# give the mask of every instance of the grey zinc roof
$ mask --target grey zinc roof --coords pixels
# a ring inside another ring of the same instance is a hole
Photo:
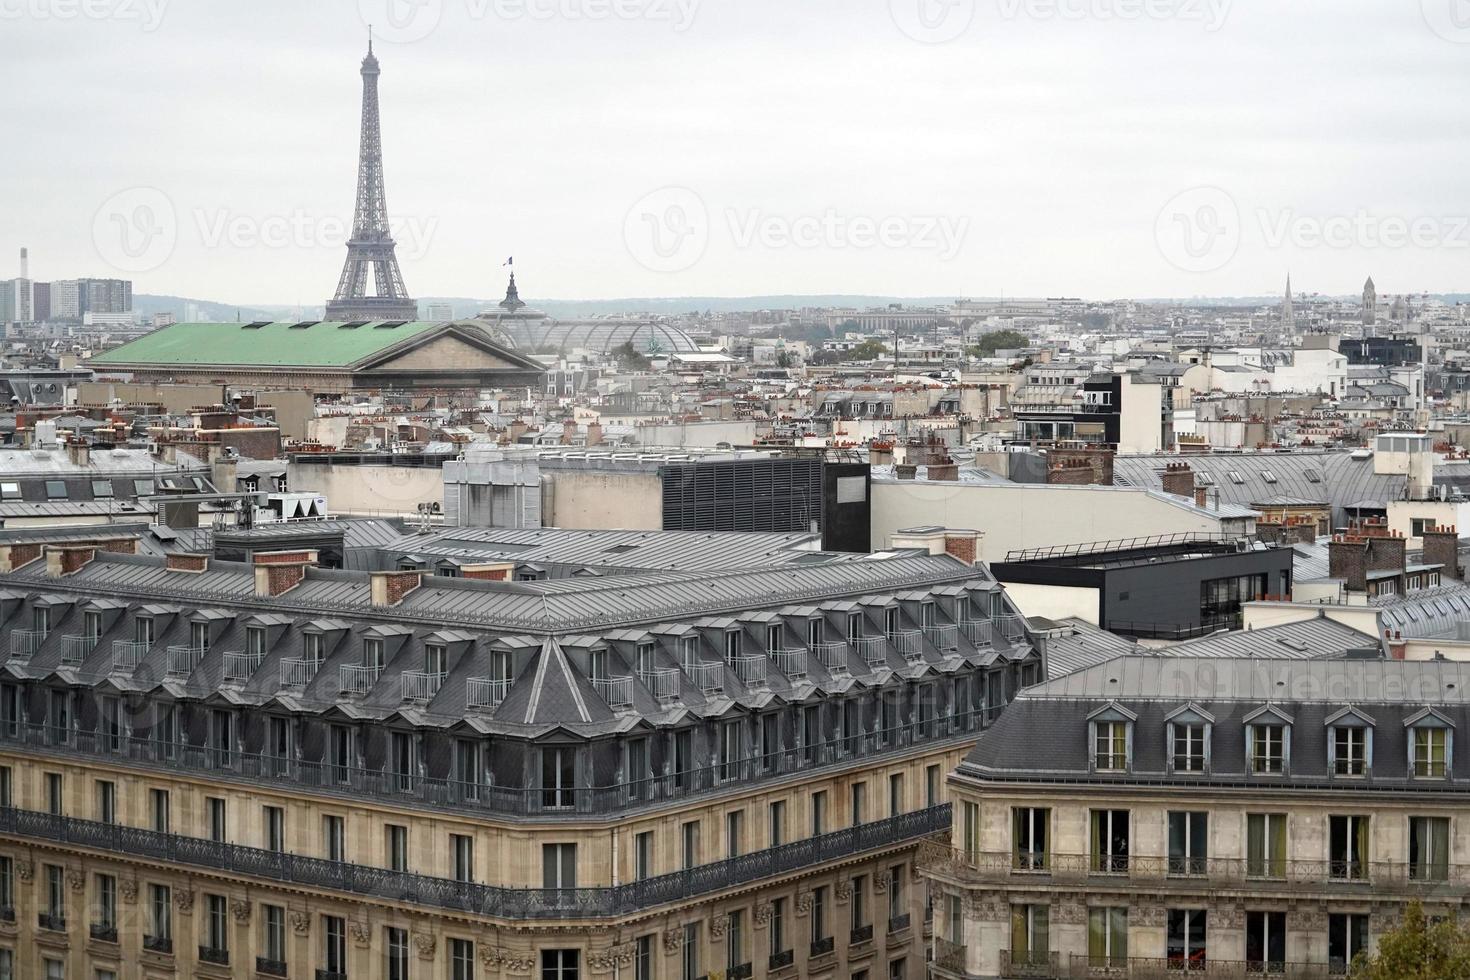
[[[1137,643],[1076,618],[1069,618],[1050,624],[1043,624],[1033,617],[1030,621],[1033,628],[1039,631],[1048,678],[1053,679],[1128,654],[1141,652]]]
[[[1433,588],[1371,599],[1369,604],[1379,609],[1381,628],[1397,631],[1408,637],[1431,638],[1455,638],[1459,623],[1470,621],[1470,586],[1460,582],[1452,582]]]
[[[1162,489],[1161,472],[1168,462],[1188,462],[1199,484],[1205,476],[1212,491],[1217,491],[1221,502],[1241,506],[1285,496],[1307,500],[1322,500],[1332,506],[1334,526],[1346,525],[1346,508],[1353,502],[1365,499],[1380,500],[1399,499],[1407,479],[1402,475],[1375,475],[1373,458],[1355,459],[1347,452],[1289,453],[1208,453],[1177,455],[1118,455],[1114,462],[1115,482],[1121,485]],[[1268,481],[1263,473],[1274,475],[1275,483]],[[1231,474],[1241,477],[1238,484]]]
[[[1380,647],[1377,638],[1346,626],[1319,613],[1316,617],[1295,622],[1248,630],[1231,630],[1175,644],[1164,649],[1163,655],[1209,658],[1234,658],[1239,657],[1305,659],[1336,657],[1348,650]]]

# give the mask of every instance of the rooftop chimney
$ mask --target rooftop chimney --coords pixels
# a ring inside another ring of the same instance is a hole
[[[422,572],[414,570],[408,571],[379,571],[370,573],[371,588],[370,592],[372,605],[382,607],[392,607],[397,605],[410,593],[421,585]]]
[[[1423,547],[1423,563],[1431,565],[1441,565],[1441,581],[1458,580],[1462,578],[1458,555],[1458,535],[1456,526],[1437,526],[1425,527],[1422,533]]]
[[[75,573],[92,561],[96,553],[96,547],[89,545],[70,546],[49,545],[45,547],[46,576],[50,578],[58,578]]]
[[[1195,484],[1194,475],[1192,469],[1188,463],[1180,462],[1167,464],[1165,469],[1161,473],[1161,481],[1163,491],[1177,496],[1194,497]]]
[[[281,595],[298,586],[306,578],[306,569],[317,564],[318,552],[313,549],[299,549],[301,550],[257,553],[253,556],[255,587],[255,594],[259,597],[273,597]]]

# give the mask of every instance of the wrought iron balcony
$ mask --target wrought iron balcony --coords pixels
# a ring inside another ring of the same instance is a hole
[[[173,941],[171,937],[145,935],[143,938],[143,948],[149,951],[166,954],[173,954]]]
[[[953,624],[937,624],[923,627],[923,635],[929,644],[939,650],[947,652],[957,651],[959,647],[959,633],[958,626]]]
[[[167,648],[167,676],[177,678],[189,676],[202,660],[205,653],[203,648],[184,645],[172,645]]]
[[[10,639],[9,660],[22,663],[29,662],[44,642],[48,635],[48,631],[29,629],[11,630]]]
[[[58,912],[40,912],[38,916],[38,927],[44,930],[64,932],[67,927],[65,915]]]
[[[280,660],[280,684],[285,687],[304,687],[312,680],[320,667],[320,662],[313,659],[292,658]]]
[[[255,654],[232,651],[224,653],[223,660],[224,681],[235,683],[246,683],[260,667],[264,658],[263,654]]]
[[[848,645],[842,642],[832,641],[824,641],[812,644],[811,651],[829,672],[835,675],[844,675],[848,673]]]
[[[256,956],[256,972],[260,974],[279,977],[287,977],[287,965],[284,961]]]
[[[725,980],[749,980],[753,975],[753,967],[751,963],[747,962],[745,963],[732,965],[725,972]]]
[[[910,928],[911,924],[911,917],[908,912],[898,916],[892,917],[888,920],[888,925],[887,932],[890,934],[901,932]]]
[[[1028,951],[1016,952],[1000,950],[1001,975],[1010,978],[1044,978],[1054,980],[1063,976],[1060,954],[1046,951]]]
[[[773,972],[792,966],[794,963],[794,949],[789,949],[771,954],[768,959],[768,971]]]
[[[915,629],[907,629],[905,630],[896,630],[889,635],[889,640],[898,653],[907,658],[919,655],[922,650],[923,634],[921,630]]]
[[[741,683],[747,686],[759,686],[764,685],[766,681],[768,661],[766,657],[761,655],[734,655],[729,657],[727,663]]]
[[[632,707],[633,678],[628,676],[614,678],[604,677],[600,678],[594,677],[592,681],[594,688],[607,705],[615,711]]]
[[[339,669],[339,684],[343,694],[359,696],[368,694],[378,681],[382,668],[375,665],[341,665]]]
[[[0,921],[7,922],[15,922],[15,912],[14,907],[10,905],[0,906]]]
[[[447,675],[443,673],[420,671],[405,671],[400,677],[400,700],[424,703],[431,701],[438,693]]]
[[[1027,626],[1025,618],[1015,614],[1005,614],[996,618],[996,623],[1002,635],[1009,641],[1013,643],[1025,638]]]
[[[82,635],[66,635],[62,637],[61,648],[61,664],[73,666],[81,664],[95,649],[100,637],[84,634]]]
[[[806,679],[808,673],[807,664],[807,651],[803,648],[775,648],[768,650],[768,656],[778,670],[790,680]]]
[[[679,693],[679,683],[680,671],[675,668],[657,668],[639,673],[639,680],[653,695],[657,699],[661,701],[676,699]]]
[[[994,644],[994,626],[989,620],[977,619],[963,619],[959,621],[958,626],[972,646],[979,648],[992,648]]]
[[[495,710],[508,696],[512,682],[509,678],[468,678],[467,683],[467,703],[469,708],[481,710]]]
[[[198,949],[199,961],[219,965],[229,965],[230,957],[228,950],[201,944]]]
[[[934,945],[934,965],[938,969],[951,974],[967,975],[967,949],[964,945],[955,943],[942,938],[936,937]]]
[[[334,971],[323,969],[316,969],[315,974],[316,980],[347,980],[347,973],[340,971]]]
[[[870,942],[873,938],[874,929],[872,924],[868,924],[850,929],[849,945],[857,945],[863,943]]]
[[[237,877],[289,882],[294,885],[374,897],[495,918],[518,919],[555,919],[623,916],[848,859],[854,855],[908,846],[915,841],[948,831],[951,815],[949,803],[750,853],[722,861],[621,885],[572,889],[511,888],[387,870],[275,851],[13,808],[0,808],[0,835],[37,841],[60,842],[76,847],[220,872]],[[145,938],[145,949],[172,951],[171,940]]]
[[[113,672],[130,673],[138,666],[146,655],[151,645],[145,641],[114,640],[113,644],[112,661],[111,668]]]
[[[91,923],[88,935],[94,940],[116,944],[118,940],[116,923]]]
[[[1095,956],[1072,953],[1065,968],[1059,959],[1053,972],[1030,972],[1007,974],[1016,976],[1062,978],[1086,980],[1146,980],[1193,976],[1239,980],[1326,980],[1347,975],[1347,963],[1310,963],[1306,962],[1225,960],[1212,957],[1189,959],[1178,957],[1167,958]],[[1037,963],[1029,969],[1044,971],[1051,968],[1050,964]]]
[[[863,636],[852,638],[851,643],[853,652],[860,657],[871,670],[888,666],[887,638],[882,636],[874,637]]]
[[[706,697],[722,693],[724,688],[724,664],[690,660],[684,663],[683,670],[692,683],[700,689]]]
[[[814,958],[826,955],[832,953],[835,948],[835,941],[834,937],[830,936],[813,940],[810,945],[810,957]]]

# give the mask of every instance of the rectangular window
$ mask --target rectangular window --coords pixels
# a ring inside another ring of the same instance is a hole
[[[826,832],[827,791],[816,791],[811,794],[811,836],[819,836]]]
[[[544,808],[562,809],[574,807],[575,802],[575,750],[570,747],[553,747],[542,749],[542,804]]]
[[[96,818],[99,823],[112,824],[116,822],[116,784],[109,780],[96,780]]]
[[[543,887],[548,890],[559,889],[576,889],[576,843],[549,843],[543,845]]]
[[[1286,958],[1286,932],[1285,913],[1280,911],[1246,911],[1246,970],[1252,973],[1284,973]]]
[[[726,813],[726,828],[727,858],[738,858],[742,852],[743,826],[744,811],[737,810]]]
[[[740,764],[741,754],[741,723],[737,721],[727,721],[719,726],[719,774],[721,780],[730,780],[739,778],[743,775]]]
[[[273,905],[262,905],[262,938],[265,958],[275,964],[284,965],[286,953],[285,922],[285,907]]]
[[[963,850],[972,861],[980,854],[980,809],[977,803],[967,800],[962,802],[960,814]]]
[[[1332,879],[1360,880],[1366,877],[1367,865],[1369,857],[1370,818],[1363,815],[1330,815],[1329,820],[1329,874]]]
[[[390,870],[401,872],[407,872],[408,833],[407,826],[388,824],[384,827],[385,839],[385,863]]]
[[[771,902],[771,916],[768,927],[770,931],[769,938],[770,956],[775,958],[787,951],[787,947],[785,927],[786,917],[786,898],[774,898]]]
[[[45,776],[47,807],[48,813],[52,815],[62,815],[64,802],[62,775],[58,773],[48,773]]]
[[[636,937],[634,949],[634,980],[654,980],[654,935],[650,934]]]
[[[780,749],[779,730],[779,716],[773,712],[760,716],[760,754],[761,766],[763,770],[770,770],[776,765]]]
[[[896,932],[908,925],[908,916],[906,908],[904,885],[905,878],[903,865],[895,865],[890,868],[887,876],[889,892],[889,932]]]
[[[452,938],[449,941],[450,980],[474,980],[474,944],[471,940]]]
[[[697,980],[700,976],[700,925],[697,921],[684,924],[683,931],[683,941],[681,947],[681,974],[682,980]]]
[[[226,800],[222,798],[210,797],[207,798],[210,840],[219,843],[228,842]]]
[[[329,729],[329,744],[331,756],[331,774],[334,781],[339,784],[345,784],[350,782],[352,767],[352,730],[345,725],[332,725]]]
[[[693,868],[699,864],[699,821],[689,821],[681,824],[681,862],[684,869]]]
[[[386,975],[387,980],[409,980],[409,959],[408,934],[405,928],[385,927],[385,943],[387,964]]]
[[[1364,727],[1335,727],[1332,731],[1334,756],[1333,761],[1333,770],[1336,775],[1349,776],[1359,776],[1367,774],[1368,766],[1366,755],[1367,751],[1368,732]]]
[[[635,880],[641,880],[651,877],[653,873],[653,858],[654,836],[652,831],[645,831],[634,835],[634,864]]]
[[[888,810],[890,816],[896,816],[904,811],[903,800],[903,773],[894,773],[889,775],[888,786]]]
[[[1447,730],[1440,728],[1431,728],[1420,727],[1412,729],[1413,775],[1417,778],[1444,778],[1447,773]]]
[[[395,788],[402,793],[412,791],[415,772],[415,757],[413,737],[409,733],[396,731],[391,733],[391,760],[392,770],[395,777]]]
[[[810,915],[811,919],[811,941],[814,953],[829,937],[826,920],[827,902],[827,886],[819,886],[813,888],[811,892],[812,903]]]
[[[1168,839],[1169,857],[1168,874],[1173,875],[1204,875],[1208,869],[1208,813],[1203,811],[1170,811],[1168,815]]]
[[[1167,913],[1166,955],[1170,965],[1176,968],[1206,970],[1207,942],[1207,931],[1206,912],[1201,909],[1169,909]]]
[[[1366,949],[1368,932],[1368,915],[1362,914],[1331,913],[1328,917],[1328,949],[1329,971],[1335,974],[1345,973],[1355,957]]]
[[[1128,911],[1126,907],[1093,907],[1088,910],[1088,943],[1089,965],[1092,969],[1122,969],[1128,966]]]
[[[851,825],[856,826],[864,822],[866,806],[866,783],[860,782],[855,782],[850,785],[851,801]]]
[[[122,738],[121,707],[118,697],[104,697],[101,701],[101,730],[103,746],[105,750],[112,752],[119,752],[122,748]]]
[[[931,808],[939,805],[941,801],[942,775],[942,766],[935,764],[926,767],[926,806]]]
[[[229,948],[228,929],[229,914],[226,896],[210,894],[206,896],[206,938],[208,947],[218,953],[227,953]]]
[[[1092,871],[1102,873],[1125,873],[1128,869],[1130,834],[1130,815],[1128,810],[1092,810],[1090,823],[1091,837]]]
[[[1286,814],[1257,814],[1247,814],[1247,874],[1252,877],[1275,878],[1284,878],[1286,873],[1287,835]]]
[[[745,953],[744,919],[742,910],[733,910],[728,913],[726,942],[727,946],[727,972],[733,974],[748,963]]]
[[[65,930],[65,893],[64,870],[60,865],[45,865],[46,898],[46,912],[51,922],[50,929]]]
[[[165,885],[149,884],[149,927],[148,937],[154,941],[154,945],[167,944],[164,950],[171,949],[171,889]]]
[[[1100,771],[1125,771],[1128,765],[1127,752],[1127,723],[1122,721],[1095,721],[1095,735],[1094,756],[1095,768]]]
[[[786,842],[786,801],[778,800],[770,803],[769,808],[768,847],[778,847]]]
[[[262,815],[264,827],[264,843],[267,850],[278,852],[284,852],[284,811],[281,807],[273,806],[263,806]]]
[[[344,821],[341,816],[333,815],[324,815],[322,819],[323,849],[323,854],[327,861],[340,862],[345,861],[345,838]]]
[[[1437,817],[1409,817],[1409,875],[1411,880],[1426,881],[1448,881],[1450,819]]]
[[[8,856],[0,856],[0,908],[13,909],[15,905],[14,874],[14,866],[13,859]]]
[[[1281,773],[1285,771],[1284,729],[1282,725],[1253,725],[1249,727],[1250,757],[1251,771],[1257,773]]]
[[[450,838],[454,862],[454,872],[455,880],[464,883],[475,881],[474,837],[467,835],[451,834]]]
[[[117,920],[116,889],[116,879],[113,875],[99,873],[94,876],[96,891],[96,917],[95,924],[106,930],[115,929]]]
[[[1172,768],[1176,771],[1185,772],[1204,772],[1206,767],[1206,730],[1203,724],[1172,724],[1173,740],[1171,751]]]
[[[863,875],[854,875],[851,881],[851,929],[855,936],[868,925],[867,894],[867,877]],[[853,941],[859,941],[855,937]]]
[[[1050,808],[1018,807],[1013,809],[1013,866],[1018,870],[1048,870],[1050,866],[1049,853],[1049,828]]]
[[[345,974],[347,967],[345,918],[338,916],[322,915],[323,947],[323,967],[328,973]]]
[[[1049,931],[1049,906],[1038,904],[1021,904],[1012,906],[1011,925],[1011,964],[1016,967],[1043,967],[1048,964],[1050,948]]]

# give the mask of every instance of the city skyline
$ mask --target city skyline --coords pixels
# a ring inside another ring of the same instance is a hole
[[[15,117],[44,139],[58,120],[88,118],[90,154],[18,157],[12,173],[15,203],[0,255],[31,247],[33,280],[81,274],[132,278],[140,291],[238,303],[319,305],[340,269],[351,219],[361,57],[374,19],[381,62],[384,163],[403,274],[418,296],[496,296],[506,254],[518,255],[526,299],[830,294],[1197,297],[1278,295],[1288,270],[1300,292],[1353,296],[1369,272],[1393,292],[1459,292],[1458,261],[1470,243],[1461,178],[1435,156],[1454,128],[1455,100],[1419,94],[1452,90],[1464,40],[1433,0],[1390,12],[1355,3],[1351,20],[1320,3],[1267,12],[1238,3],[957,3],[920,12],[897,0],[850,9],[639,1],[611,6],[438,2],[391,8],[371,0],[308,12],[267,3],[242,14],[120,2],[64,18],[63,5],[40,0],[10,7],[0,52],[17,75],[36,69],[41,51],[66,83],[28,89]]]

